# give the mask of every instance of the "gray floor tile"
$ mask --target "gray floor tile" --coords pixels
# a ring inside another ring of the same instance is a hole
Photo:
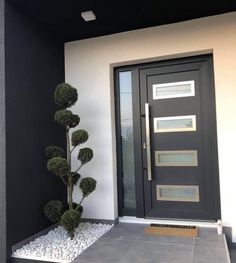
[[[115,226],[112,230],[105,234],[102,238],[103,239],[109,238],[110,239],[129,240],[136,240],[144,231],[144,226],[139,224],[120,224],[119,226]]]
[[[85,251],[77,258],[75,262],[80,262],[95,263],[104,263],[119,262],[120,260],[123,256],[129,250],[132,245],[132,241],[125,241],[108,239],[106,240],[100,240],[95,243],[95,244]]]
[[[224,248],[225,244],[224,245],[224,240],[223,236],[215,235],[207,235],[209,236],[200,237],[196,238],[195,243],[196,246],[202,246],[215,247]]]
[[[198,228],[198,233],[199,237],[203,237],[214,236],[218,236],[217,231],[215,228]]]
[[[231,261],[231,263],[236,263],[236,249],[231,249],[229,250]]]
[[[193,263],[227,263],[226,259],[227,259],[226,251],[225,248],[216,247],[202,246],[197,246],[195,247],[194,248],[194,252]]]
[[[194,248],[188,248],[174,244],[173,245],[167,244],[161,244],[145,242],[144,243],[140,242],[139,245],[137,242],[134,248],[133,249],[128,251],[119,262],[120,263],[129,263],[133,262],[138,263],[173,263],[177,263],[175,262],[181,263],[192,262],[192,249]]]

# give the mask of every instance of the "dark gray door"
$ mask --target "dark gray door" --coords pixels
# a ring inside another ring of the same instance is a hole
[[[220,203],[218,179],[218,170],[216,130],[215,101],[213,81],[212,62],[211,56],[203,59],[193,59],[156,64],[155,66],[147,68],[140,68],[139,72],[140,88],[140,98],[142,133],[143,159],[144,203],[145,217],[186,219],[217,220],[220,216]]]

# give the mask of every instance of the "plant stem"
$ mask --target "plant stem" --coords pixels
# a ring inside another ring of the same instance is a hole
[[[77,204],[76,211],[78,209],[85,198],[86,196],[84,194],[81,200],[78,205]]]
[[[74,173],[78,172],[83,165],[82,163],[73,173]]]
[[[65,178],[61,177],[62,182],[67,186],[68,186],[68,185],[64,179]]]
[[[69,208],[70,210],[73,209],[73,197],[72,199],[73,189],[72,179],[71,168],[71,158],[70,145],[69,128],[70,127],[66,127],[66,134],[67,150],[67,162],[69,167],[68,178],[68,198]]]

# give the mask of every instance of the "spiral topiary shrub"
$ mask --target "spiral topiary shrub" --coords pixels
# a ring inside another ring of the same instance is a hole
[[[65,229],[70,237],[73,238],[75,230],[79,225],[83,210],[82,204],[83,200],[95,190],[96,186],[96,181],[90,177],[86,177],[82,178],[81,174],[77,172],[87,163],[93,159],[93,150],[87,147],[80,149],[77,153],[78,167],[73,170],[71,164],[71,157],[72,153],[76,154],[76,150],[79,146],[87,141],[89,137],[88,132],[82,129],[74,130],[71,135],[70,129],[76,127],[80,121],[79,115],[74,114],[68,108],[75,104],[78,98],[77,90],[65,82],[57,86],[54,93],[54,100],[58,108],[54,116],[54,121],[65,129],[67,143],[66,156],[63,148],[56,146],[48,146],[45,150],[45,154],[48,159],[47,164],[47,170],[60,178],[67,188],[68,199],[68,203],[63,206],[62,202],[58,201],[51,201],[45,205],[44,210],[45,216],[54,223],[59,222]],[[76,204],[73,200],[73,190],[78,186],[82,193],[81,201]]]

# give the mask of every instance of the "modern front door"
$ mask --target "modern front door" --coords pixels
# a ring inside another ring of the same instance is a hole
[[[214,93],[212,56],[202,56],[192,58],[161,62],[154,64],[136,66],[132,69],[133,85],[133,113],[134,131],[134,156],[135,168],[137,215],[142,215],[147,218],[161,218],[207,220],[216,220],[220,218],[220,203],[218,177],[217,142],[216,131],[215,97]],[[140,125],[140,131],[136,130]],[[137,152],[140,148],[141,154]]]

